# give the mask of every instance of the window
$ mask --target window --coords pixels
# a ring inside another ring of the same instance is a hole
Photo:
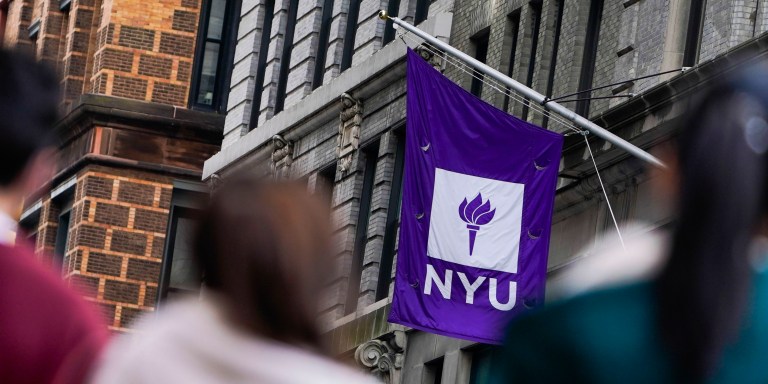
[[[422,381],[423,383],[438,384],[442,384],[442,377],[444,365],[444,356],[437,359],[426,363],[425,364],[424,377]]]
[[[360,4],[362,0],[350,0],[349,8],[347,16],[347,21],[344,40],[344,44],[340,66],[340,70],[343,71],[351,67],[353,54],[354,54],[355,36],[357,32],[359,11]]]
[[[285,100],[288,77],[290,70],[290,61],[293,44],[295,27],[297,16],[298,0],[291,0],[289,5],[288,14],[288,19],[284,36],[280,64],[280,68],[277,89],[277,94],[275,104],[275,113],[281,112],[284,108],[284,104]]]
[[[226,112],[226,103],[229,87],[234,51],[233,47],[237,29],[237,24],[234,20],[234,15],[239,12],[239,1],[231,0],[206,0],[202,9],[198,32],[198,40],[196,50],[192,81],[190,89],[190,107],[214,110],[220,112]]]
[[[194,183],[186,183],[177,182],[173,192],[170,211],[169,222],[166,238],[159,293],[161,300],[190,295],[195,295],[199,292],[203,279],[202,273],[194,259],[193,248],[194,233],[201,207],[207,196],[205,186]]]
[[[313,79],[312,88],[315,89],[322,85],[325,71],[325,65],[329,40],[330,30],[332,19],[333,0],[325,0],[323,7],[320,33],[318,37],[318,45],[317,54],[315,60],[314,78]]]
[[[531,46],[528,67],[528,71],[526,79],[526,86],[530,87],[532,84],[535,71],[536,57],[541,19],[542,1],[529,2],[530,12],[530,18]],[[526,101],[523,107],[521,118],[525,121],[528,117],[529,109],[529,100],[526,99]]]
[[[689,14],[683,59],[683,65],[688,67],[696,65],[699,59],[701,39],[706,1],[704,0],[691,0],[690,3]]]
[[[360,283],[363,264],[365,246],[367,238],[374,179],[378,157],[379,142],[367,146],[362,150],[362,154],[365,158],[365,164],[363,178],[363,186],[359,206],[354,245],[352,265],[348,281],[348,289],[345,310],[346,314],[352,313],[356,308],[360,289]]]
[[[546,92],[546,97],[551,97],[554,89],[554,85],[557,62],[557,56],[559,48],[559,43],[562,26],[563,12],[564,5],[563,0],[557,0],[553,3],[556,8],[556,18],[555,31],[551,55]],[[545,113],[542,123],[542,127],[546,128],[548,125],[549,116]]]
[[[40,217],[40,210],[41,204],[39,201],[24,212],[22,214],[19,220],[19,231],[17,232],[16,239],[17,243],[23,238],[30,246],[35,247],[38,234],[38,229]]]
[[[474,58],[483,63],[485,63],[487,58],[488,45],[489,41],[489,29],[488,27],[471,38],[471,41],[474,46],[475,50]],[[473,77],[470,90],[473,95],[480,97],[482,92],[484,74],[478,71],[473,71]]]
[[[509,47],[509,53],[507,56],[508,60],[507,71],[507,75],[511,78],[513,78],[518,37],[520,20],[520,11],[516,11],[507,17],[507,31],[504,43],[504,48]],[[509,107],[510,97],[505,95],[503,106],[503,110],[507,111]],[[507,87],[507,93],[512,93],[511,88]]]
[[[394,40],[395,34],[394,23],[390,20],[386,20],[386,25],[383,38],[382,45],[383,46]],[[388,2],[387,11],[388,15],[393,16],[398,16],[400,3],[400,0],[390,0]]]
[[[389,287],[392,280],[392,267],[395,254],[400,219],[402,188],[405,151],[405,136],[401,134],[396,136],[397,143],[393,173],[388,204],[387,214],[381,261],[379,267],[379,273],[375,300],[378,301],[387,298],[389,294]]]
[[[419,24],[428,18],[429,7],[432,1],[433,0],[416,0],[416,7],[414,19],[414,26]]]
[[[603,0],[591,0],[585,41],[584,52],[582,60],[581,71],[578,90],[583,91],[592,87],[596,60],[603,6]],[[583,92],[578,95],[578,99],[584,99],[577,102],[575,112],[585,117],[589,114],[591,92]]]
[[[329,208],[332,204],[333,192],[335,181],[335,177],[338,164],[334,163],[318,171],[315,189],[315,193],[319,195],[327,204]]]
[[[275,0],[267,0],[265,4],[265,11],[260,40],[260,44],[257,68],[255,79],[252,108],[249,127],[252,129],[258,125],[262,93],[263,94],[265,73],[271,35],[272,21],[273,21]]]
[[[74,189],[73,188],[69,188],[55,197],[53,203],[57,205],[60,209],[54,247],[54,263],[56,267],[63,267],[67,249],[67,245],[69,238],[69,230],[71,225]]]
[[[469,384],[476,384],[489,382],[491,377],[493,360],[499,352],[499,347],[483,346],[476,349],[472,355],[472,361]]]

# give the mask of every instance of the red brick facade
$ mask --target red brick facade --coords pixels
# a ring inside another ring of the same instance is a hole
[[[69,8],[61,11],[56,0],[14,0],[7,3],[7,22],[3,31],[3,46],[26,49],[58,71],[61,81],[63,118],[57,129],[61,136],[59,168],[52,184],[55,196],[49,193],[38,200],[28,202],[25,213],[39,221],[28,225],[37,230],[36,249],[43,259],[53,263],[60,225],[69,225],[61,261],[63,277],[85,292],[86,298],[101,306],[111,330],[126,331],[139,314],[156,308],[174,181],[199,181],[204,160],[219,150],[224,116],[186,109],[192,72],[199,17],[204,0],[158,0],[150,3],[138,0],[72,0]],[[61,223],[61,213],[71,206],[69,222]],[[39,32],[30,38],[30,27],[39,24]]]

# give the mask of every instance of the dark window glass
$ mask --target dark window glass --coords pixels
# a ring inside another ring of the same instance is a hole
[[[194,72],[191,84],[190,106],[205,109],[211,109],[225,113],[234,51],[235,39],[237,24],[234,15],[239,12],[239,1],[231,0],[207,0],[204,5],[199,25],[198,41],[195,55]]]
[[[528,66],[528,71],[526,79],[526,86],[530,87],[532,84],[535,71],[536,58],[540,27],[542,3],[539,1],[529,3],[530,11],[530,17],[531,47]],[[527,99],[523,107],[522,115],[522,119],[525,120],[528,118],[529,108],[528,101]]]
[[[351,67],[355,43],[355,36],[357,32],[359,11],[360,4],[362,0],[350,0],[349,10],[347,17],[347,23],[345,33],[344,44],[340,66],[340,70],[343,71]]]
[[[471,42],[473,43],[475,50],[474,58],[483,63],[485,63],[487,59],[487,55],[489,39],[489,29],[487,28],[471,38]],[[481,96],[483,84],[484,74],[478,71],[473,71],[473,78],[471,84],[471,93],[477,97]]]
[[[386,298],[389,293],[389,288],[392,278],[391,279],[393,261],[396,251],[396,244],[400,219],[402,187],[405,151],[405,137],[402,135],[397,135],[397,146],[389,198],[385,231],[383,242],[383,250],[380,264],[376,295],[376,301],[381,300]]]
[[[333,164],[323,169],[318,172],[315,191],[327,204],[327,206],[332,206],[333,190],[335,182],[335,177],[337,168],[337,164],[333,162]]]
[[[40,214],[40,209],[27,216],[20,219],[19,223],[20,231],[17,235],[17,243],[19,238],[18,236],[21,235],[29,245],[33,247],[35,246],[38,233],[38,229]]]
[[[693,66],[697,64],[699,57],[702,31],[705,12],[706,2],[705,0],[691,0],[689,11],[689,15],[684,52],[683,62],[683,66]]]
[[[432,0],[417,0],[416,5],[416,10],[414,18],[414,25],[417,25],[428,18],[429,7]]]
[[[603,7],[603,0],[591,0],[586,34],[585,39],[585,44],[578,90],[581,91],[586,90],[592,87],[595,65],[596,61]],[[575,112],[583,116],[588,117],[590,102],[591,92],[583,92],[578,95],[578,99],[584,99],[577,102]]]
[[[70,225],[71,217],[71,206],[70,206],[60,214],[58,222],[54,251],[55,262],[60,266],[62,265],[67,249],[67,245]]]
[[[490,381],[492,370],[492,362],[499,352],[498,347],[484,346],[476,349],[472,356],[472,361],[469,384],[475,384],[486,383]]]
[[[260,42],[260,47],[254,87],[253,100],[249,127],[252,129],[258,125],[261,101],[264,86],[264,82],[270,39],[275,4],[274,0],[267,0],[265,4],[265,13]]]
[[[521,12],[517,11],[508,16],[507,30],[507,34],[506,38],[510,47],[508,54],[508,61],[507,74],[511,79],[513,76],[514,70],[518,36],[519,35],[520,13]],[[510,97],[505,95],[503,106],[503,110],[507,111],[509,107]],[[507,87],[506,89],[508,93],[512,92],[511,88]]]
[[[391,20],[387,20],[383,38],[383,42],[382,45],[386,45],[390,42],[394,40],[395,34],[394,24]],[[399,16],[397,13],[399,12],[400,0],[389,0],[387,8],[387,13],[392,16]]]
[[[159,300],[189,295],[197,295],[203,282],[202,272],[194,258],[193,250],[195,230],[200,213],[200,208],[205,202],[207,195],[203,190],[188,190],[174,187],[165,244],[159,294]]]
[[[562,0],[557,0],[554,2],[556,9],[556,17],[555,32],[552,49],[551,56],[546,93],[546,97],[551,97],[553,92],[557,62],[557,53],[558,55],[560,36],[562,27],[563,11],[564,5]],[[542,127],[546,128],[548,125],[548,115],[544,115],[542,123]]]
[[[289,5],[288,14],[288,18],[283,43],[283,47],[280,62],[280,66],[279,77],[277,87],[277,93],[275,103],[275,113],[281,112],[284,108],[284,107],[288,77],[290,70],[290,61],[293,44],[295,27],[297,16],[298,0],[292,0]]]
[[[314,75],[312,87],[314,89],[322,85],[325,71],[325,65],[329,40],[330,29],[332,21],[333,0],[325,0],[323,6],[321,26],[320,32],[318,38],[318,48],[315,63]]]
[[[444,358],[442,357],[432,361],[425,364],[425,376],[423,382],[425,383],[438,384],[442,384],[442,376],[444,365]]]
[[[357,307],[357,301],[360,289],[360,283],[364,256],[364,252],[368,234],[367,230],[369,221],[374,179],[378,157],[379,142],[376,142],[363,149],[362,153],[365,157],[365,164],[363,178],[363,186],[361,194],[358,218],[356,225],[356,233],[353,253],[352,268],[349,276],[347,298],[345,308],[345,314],[352,313]]]

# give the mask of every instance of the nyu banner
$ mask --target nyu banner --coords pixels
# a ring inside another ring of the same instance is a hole
[[[515,118],[478,99],[446,78],[409,49],[407,59],[407,114],[405,174],[395,292],[389,321],[429,332],[487,343],[500,343],[505,324],[516,314],[543,303],[545,278],[555,188],[563,137]]]

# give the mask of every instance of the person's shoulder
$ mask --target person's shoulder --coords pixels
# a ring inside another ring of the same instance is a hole
[[[530,312],[513,321],[510,325],[508,333],[521,335],[530,334],[540,329],[548,334],[555,335],[559,333],[565,333],[572,335],[576,329],[580,329],[577,335],[590,330],[599,331],[602,324],[609,323],[621,318],[631,318],[648,311],[652,294],[651,283],[643,282],[629,285],[590,292],[571,298],[549,304],[542,308]],[[557,335],[556,337],[570,337],[567,335]]]

